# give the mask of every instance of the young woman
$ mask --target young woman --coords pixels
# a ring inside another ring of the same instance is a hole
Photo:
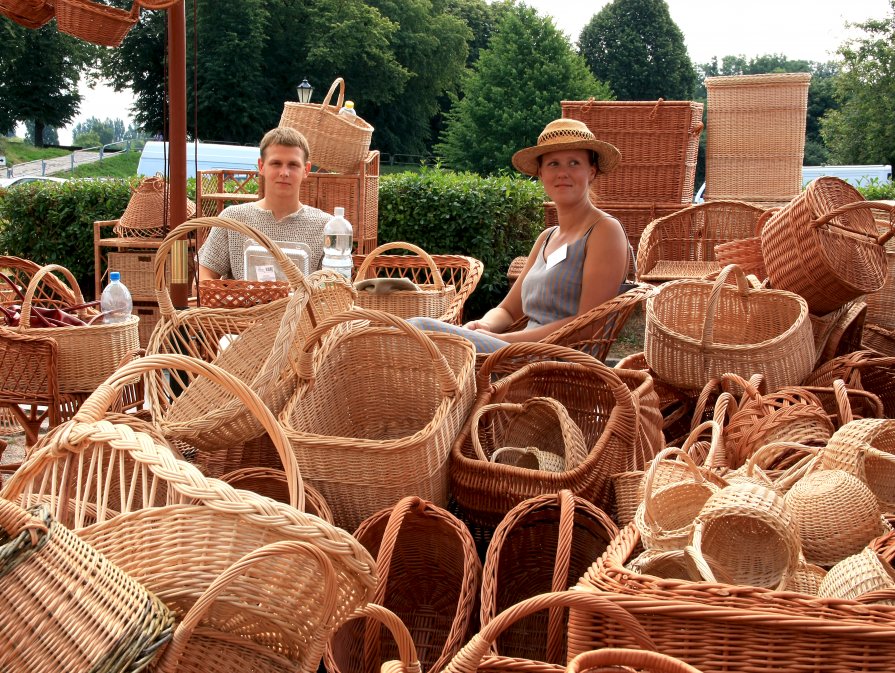
[[[618,221],[592,204],[589,198],[591,182],[615,168],[620,158],[620,152],[611,144],[597,140],[583,122],[560,118],[549,123],[540,135],[536,145],[519,151],[512,158],[513,164],[520,172],[540,178],[549,198],[555,203],[559,225],[544,230],[534,244],[519,278],[501,303],[479,319],[466,323],[463,328],[455,328],[435,320],[413,319],[418,328],[460,333],[474,343],[478,352],[492,352],[511,342],[540,340],[576,317],[619,294],[629,267],[629,246],[624,229]],[[526,328],[516,331],[507,330],[524,315],[529,319]]]

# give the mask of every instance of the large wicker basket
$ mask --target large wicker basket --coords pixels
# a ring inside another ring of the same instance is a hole
[[[448,500],[448,458],[451,446],[475,398],[474,349],[470,342],[454,334],[425,334],[401,318],[382,312],[356,308],[319,323],[297,355],[299,382],[294,396],[280,414],[304,475],[320,491],[332,509],[336,524],[353,531],[364,519],[411,493],[444,508]]]
[[[895,203],[865,201],[854,187],[836,177],[821,177],[810,183],[803,193],[771,217],[762,230],[761,237],[762,253],[772,286],[798,293],[804,297],[812,313],[825,314],[862,295],[878,291],[885,283],[888,276],[888,264],[884,244],[895,232],[895,228],[880,236],[873,214],[874,209],[895,213]]]
[[[88,0],[55,0],[56,17],[58,30],[94,44],[111,47],[119,46],[129,31],[139,19],[140,5],[138,0],[133,0],[130,11]]]
[[[707,200],[726,199],[763,202],[787,201],[798,195],[801,189],[801,168],[803,161],[808,89],[811,75],[807,73],[774,73],[769,74],[714,77],[706,77],[707,105],[706,183],[705,196]]]
[[[37,29],[49,22],[54,17],[54,8],[52,4],[43,0],[0,0],[0,13],[26,28]]]
[[[345,83],[340,76],[334,81],[321,104],[286,102],[278,125],[297,129],[306,136],[310,149],[310,158],[314,165],[327,170],[342,173],[358,173],[360,165],[366,158],[369,151],[373,127],[357,115],[350,117],[338,114],[344,101]],[[335,106],[331,101],[337,87],[340,91]]]
[[[30,326],[31,311],[40,292],[38,288],[53,271],[60,273],[69,284],[77,304],[83,304],[83,296],[74,276],[64,267],[52,264],[43,267],[33,275],[25,293],[18,332],[24,335],[50,337],[56,342],[58,361],[58,383],[60,393],[91,392],[111,374],[128,354],[139,349],[139,317],[132,315],[122,322],[105,324],[99,321],[85,326],[34,328]],[[88,320],[98,314],[82,312],[82,317]],[[59,279],[55,278],[50,284],[58,284]]]
[[[814,341],[805,301],[793,292],[752,288],[741,270],[733,264],[721,271],[717,280],[679,280],[664,284],[657,295],[647,299],[645,346],[646,363],[664,380],[681,388],[702,388],[706,382],[727,373],[735,373],[745,378],[757,372],[764,375],[768,389],[775,390],[784,385],[797,385],[811,371],[815,360]],[[725,283],[732,273],[738,286],[732,287]]]

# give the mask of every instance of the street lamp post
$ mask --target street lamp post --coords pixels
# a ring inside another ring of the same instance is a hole
[[[308,81],[306,76],[297,87],[297,91],[299,102],[304,103],[309,103],[313,92],[313,86]]]

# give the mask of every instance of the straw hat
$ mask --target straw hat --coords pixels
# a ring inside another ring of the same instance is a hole
[[[585,123],[578,120],[561,118],[550,122],[540,134],[536,145],[516,152],[511,159],[515,168],[528,175],[537,175],[538,167],[538,157],[549,152],[580,149],[590,150],[596,153],[599,172],[608,174],[618,165],[621,155],[618,149],[609,143],[597,140]]]

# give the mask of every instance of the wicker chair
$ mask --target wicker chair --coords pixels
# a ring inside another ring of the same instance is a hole
[[[651,283],[688,278],[701,278],[721,268],[715,257],[715,245],[753,237],[758,219],[764,211],[762,207],[743,202],[718,200],[694,205],[669,215],[656,219],[647,226],[640,240],[637,255],[638,280]]]
[[[637,283],[627,291],[582,314],[542,339],[540,343],[565,346],[584,352],[601,361],[605,361],[612,346],[635,308],[655,292],[655,287],[645,283]],[[508,327],[506,331],[517,331],[523,329],[527,323],[527,317],[523,317]],[[481,353],[477,355],[476,367],[477,371],[489,354]]]

